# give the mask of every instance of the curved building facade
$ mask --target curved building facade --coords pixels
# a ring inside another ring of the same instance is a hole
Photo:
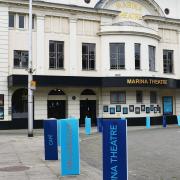
[[[80,125],[84,125],[84,118],[87,116],[91,117],[93,124],[97,123],[96,117],[111,118],[127,117],[129,124],[140,124],[140,118],[144,122],[145,117],[149,116],[158,122],[164,114],[172,117],[180,114],[180,73],[179,69],[180,63],[180,17],[179,13],[180,7],[180,2],[176,0],[169,1],[161,0],[79,0],[41,0],[37,1],[33,0],[33,77],[37,85],[34,91],[34,121],[35,127],[42,123],[42,119],[53,118],[59,118],[76,117],[80,119]],[[27,95],[28,41],[28,0],[2,0],[0,3],[0,76],[0,122],[2,128],[7,128],[24,127],[27,123]]]

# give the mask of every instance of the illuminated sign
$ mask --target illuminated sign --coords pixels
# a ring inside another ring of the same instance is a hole
[[[137,84],[142,85],[167,85],[168,84],[168,80],[158,79],[148,79],[134,78],[133,79],[129,78],[127,80],[127,84],[131,84],[132,86],[132,84],[137,85]]]

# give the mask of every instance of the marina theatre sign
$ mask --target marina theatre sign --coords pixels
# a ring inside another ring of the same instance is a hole
[[[135,84],[133,85],[167,85],[168,84],[168,80],[160,79],[148,79],[134,78],[128,78],[127,80],[127,84],[131,85]]]

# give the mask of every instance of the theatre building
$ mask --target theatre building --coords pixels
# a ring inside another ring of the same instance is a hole
[[[158,124],[163,115],[168,115],[172,121],[180,112],[180,2],[176,0],[90,0],[33,0],[33,78],[36,82],[36,87],[33,100],[34,126],[38,127],[42,126],[42,119],[55,118],[61,119],[71,117],[77,117],[80,121],[80,125],[84,125],[84,118],[87,116],[92,118],[92,123],[96,125],[98,117],[109,118],[114,118],[127,117],[129,125],[133,125],[144,124],[146,115],[152,117],[154,123]],[[0,129],[7,128],[18,128],[27,127],[27,107],[28,51],[28,0],[0,0]]]

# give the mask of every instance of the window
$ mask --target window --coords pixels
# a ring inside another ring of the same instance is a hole
[[[28,66],[28,51],[14,50],[14,67],[17,68],[27,68]]]
[[[23,15],[19,15],[19,28],[25,28],[25,16]]]
[[[163,61],[164,73],[173,73],[173,50],[163,50]]]
[[[64,66],[64,42],[56,41],[50,41],[49,44],[49,68],[54,69],[62,69]]]
[[[123,43],[110,43],[110,69],[125,69],[125,44]]]
[[[95,68],[95,44],[85,43],[83,43],[82,46],[82,69],[85,70],[94,70]]]
[[[110,95],[110,100],[111,104],[126,104],[126,92],[122,91],[118,91],[120,92],[111,92]]]
[[[155,71],[155,54],[156,48],[153,46],[149,46],[149,70],[151,71]]]
[[[4,94],[0,94],[0,120],[4,119]]]
[[[35,15],[32,15],[32,29],[36,28],[35,27]]]
[[[14,26],[15,28],[15,15],[12,13],[10,13],[9,16],[9,27],[13,28]]]
[[[136,91],[136,102],[138,103],[142,103],[143,101],[143,92],[141,91]]]
[[[140,44],[135,43],[135,69],[138,70],[140,69]]]
[[[157,93],[154,91],[150,91],[150,103],[152,104],[156,104],[157,102]]]

